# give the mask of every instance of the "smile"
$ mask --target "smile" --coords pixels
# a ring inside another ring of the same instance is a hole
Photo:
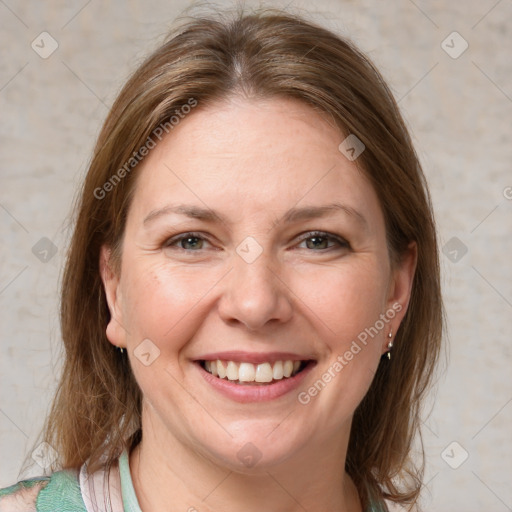
[[[213,360],[201,362],[202,367],[213,376],[236,383],[240,385],[258,385],[271,384],[294,376],[302,370],[307,365],[308,361],[279,360],[272,363],[266,362],[255,364],[248,362]]]
[[[259,402],[273,400],[289,395],[293,398],[309,373],[317,364],[317,360],[295,354],[282,352],[264,353],[255,353],[235,351],[205,354],[195,360],[193,367],[197,369],[209,388],[231,400],[242,403]]]

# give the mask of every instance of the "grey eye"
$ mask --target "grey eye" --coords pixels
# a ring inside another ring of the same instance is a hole
[[[328,237],[318,236],[314,236],[306,239],[306,246],[310,249],[325,249],[329,247],[328,242]],[[313,243],[308,243],[311,241]]]
[[[187,236],[177,240],[177,241],[183,249],[202,249],[203,247],[203,239],[193,236]]]

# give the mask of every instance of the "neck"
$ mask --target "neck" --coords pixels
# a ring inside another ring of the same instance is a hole
[[[143,412],[143,440],[130,454],[130,467],[134,488],[142,511],[161,510],[199,512],[233,512],[241,510],[245,512],[259,512],[263,510],[279,510],[283,512],[302,512],[309,509],[318,512],[361,512],[361,505],[355,485],[344,470],[349,427],[343,442],[328,439],[304,448],[295,456],[282,463],[247,473],[236,472],[205,457],[195,449],[175,437],[152,417],[149,429]]]

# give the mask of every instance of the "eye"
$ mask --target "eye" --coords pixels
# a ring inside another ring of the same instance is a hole
[[[164,243],[164,247],[175,247],[182,250],[195,252],[203,249],[204,242],[208,243],[206,239],[198,233],[190,233],[184,233],[176,236],[168,240]]]
[[[350,245],[347,241],[340,237],[329,233],[317,231],[307,233],[302,237],[302,241],[301,243],[305,242],[307,248],[316,251],[323,251],[338,246],[338,248],[350,248]]]
[[[320,252],[334,248],[345,248],[349,249],[350,245],[347,241],[340,237],[326,232],[318,231],[305,233],[301,239],[301,244],[305,243],[307,249],[311,249],[315,252]],[[189,232],[178,235],[165,241],[164,248],[174,248],[189,252],[197,252],[205,249],[204,245],[209,243],[207,239],[199,233],[193,232]]]

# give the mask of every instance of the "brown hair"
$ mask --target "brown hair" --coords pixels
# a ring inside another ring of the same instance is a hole
[[[64,370],[45,426],[44,439],[58,451],[61,467],[78,467],[87,459],[91,470],[118,457],[123,448],[135,446],[141,437],[141,392],[133,376],[126,354],[121,355],[106,338],[105,329],[110,318],[99,270],[100,247],[105,244],[113,248],[115,270],[119,271],[120,250],[126,218],[137,173],[134,158],[154,131],[192,100],[203,106],[237,93],[252,98],[293,97],[328,115],[345,135],[354,134],[367,146],[357,161],[374,186],[384,214],[390,255],[396,262],[412,240],[417,243],[418,259],[409,308],[396,335],[392,361],[382,360],[368,393],[355,413],[345,466],[359,490],[364,504],[370,495],[379,500],[383,497],[403,504],[417,501],[423,474],[423,458],[414,464],[410,456],[413,438],[420,430],[420,405],[432,378],[440,352],[443,318],[436,234],[429,194],[422,170],[396,103],[378,71],[361,52],[348,41],[301,17],[269,9],[248,14],[201,16],[187,20],[135,71],[118,96],[100,133],[76,209],[77,217],[62,283],[61,323],[65,352]]]

